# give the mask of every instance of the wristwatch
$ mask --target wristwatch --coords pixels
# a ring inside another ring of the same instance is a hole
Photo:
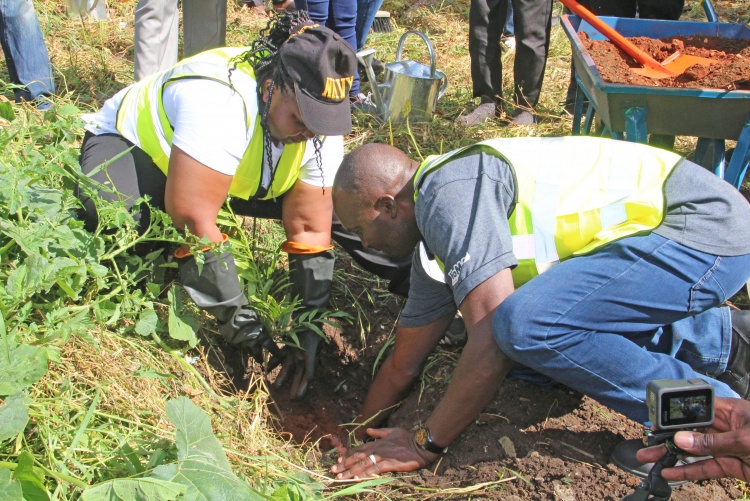
[[[444,448],[437,445],[433,442],[429,428],[424,425],[420,425],[416,430],[414,436],[416,444],[422,449],[432,453],[440,455],[444,453],[448,450],[448,446]]]

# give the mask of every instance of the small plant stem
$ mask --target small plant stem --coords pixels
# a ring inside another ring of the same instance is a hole
[[[2,247],[0,249],[0,256],[3,256],[15,243],[15,241],[14,240],[10,240],[9,242]]]

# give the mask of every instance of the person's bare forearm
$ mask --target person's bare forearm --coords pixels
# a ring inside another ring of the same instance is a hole
[[[443,398],[425,423],[431,431],[433,442],[442,447],[447,447],[476,418],[495,396],[506,375],[513,365],[513,361],[506,357],[491,337],[488,342],[471,342],[471,336],[454,371],[452,379]]]
[[[389,355],[376,377],[366,397],[360,413],[355,421],[363,424],[354,431],[355,439],[362,441],[367,437],[365,428],[372,427],[377,427],[385,421],[392,411],[394,406],[399,402],[419,375],[419,370],[408,373],[400,371],[393,366],[393,355]]]

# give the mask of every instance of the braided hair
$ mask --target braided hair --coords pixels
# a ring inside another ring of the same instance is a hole
[[[283,43],[287,41],[294,30],[299,26],[313,22],[306,10],[279,12],[271,18],[266,27],[261,30],[260,36],[251,43],[249,50],[232,59],[229,71],[229,79],[239,63],[246,62],[250,64],[254,71],[258,95],[258,102],[262,104],[263,82],[270,79],[267,101],[262,105],[261,116],[261,122],[264,138],[265,152],[264,157],[268,163],[271,173],[270,189],[273,190],[273,179],[276,170],[272,163],[272,139],[267,123],[267,119],[273,94],[277,88],[284,92],[293,91],[293,82],[281,68],[277,55]],[[321,150],[322,144],[320,137],[316,135],[313,140],[317,165],[323,179],[322,158]],[[325,178],[323,180],[323,193],[325,193]]]

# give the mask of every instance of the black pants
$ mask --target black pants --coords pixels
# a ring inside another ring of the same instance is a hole
[[[494,102],[500,104],[502,97],[502,71],[500,41],[508,7],[508,1],[512,2],[516,45],[516,52],[514,62],[514,104],[529,108],[535,107],[539,99],[549,48],[551,24],[552,0],[471,0],[469,50],[471,61],[471,72],[474,97],[480,97],[483,103]]]
[[[165,211],[165,197],[166,177],[146,153],[121,136],[114,134],[93,135],[87,131],[81,149],[80,162],[83,173],[88,175],[96,170],[103,164],[108,164],[88,177],[103,186],[98,191],[98,196],[108,201],[122,200],[129,211],[138,199],[145,196],[150,197],[150,205]],[[395,261],[379,251],[364,248],[356,235],[345,230],[338,221],[334,218],[331,238],[341,245],[359,265],[369,272],[390,281],[389,291],[405,296],[408,291],[411,266],[411,257],[401,261]],[[252,200],[232,199],[229,204],[235,213],[246,216],[281,220],[283,195],[273,200]],[[95,230],[99,219],[95,205],[83,187],[77,186],[75,192],[83,206],[78,215],[89,231]],[[145,229],[149,225],[150,216],[147,204],[142,204],[137,219],[140,227]]]
[[[608,16],[630,18],[635,18],[637,12],[639,18],[648,19],[673,20],[678,20],[681,15],[684,5],[684,0],[578,0],[580,4],[588,9],[598,16]]]

